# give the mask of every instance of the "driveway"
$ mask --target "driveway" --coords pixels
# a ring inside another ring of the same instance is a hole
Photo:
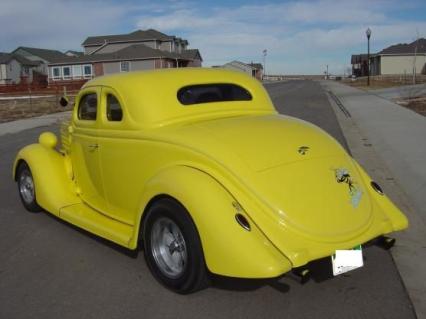
[[[364,248],[365,267],[334,278],[329,277],[329,259],[318,261],[313,268],[313,280],[302,286],[290,276],[269,280],[242,280],[214,277],[212,288],[187,296],[180,296],[166,290],[153,279],[141,254],[136,258],[129,256],[127,251],[58,220],[47,213],[33,214],[26,212],[20,203],[15,183],[11,179],[11,168],[13,159],[18,149],[26,144],[36,142],[39,134],[47,129],[57,131],[58,126],[52,126],[29,129],[18,133],[4,135],[0,137],[0,311],[0,318],[166,318],[366,318],[415,318],[410,300],[389,252],[376,247]],[[317,82],[305,81],[291,81],[291,82],[267,85],[277,109],[283,113],[289,114],[315,122],[333,135],[345,146],[345,141],[335,115],[322,88]],[[285,136],[277,136],[285,143]]]

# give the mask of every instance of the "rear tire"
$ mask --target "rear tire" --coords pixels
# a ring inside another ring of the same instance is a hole
[[[17,172],[17,181],[19,194],[21,199],[22,203],[27,210],[31,212],[39,212],[43,210],[38,204],[36,200],[35,184],[33,178],[31,171],[26,162],[22,162],[19,166]]]
[[[196,228],[187,210],[178,202],[170,198],[164,198],[153,204],[146,213],[143,230],[144,253],[149,268],[153,275],[158,281],[169,289],[180,294],[188,294],[202,289],[208,286],[208,274],[205,263],[200,239]]]

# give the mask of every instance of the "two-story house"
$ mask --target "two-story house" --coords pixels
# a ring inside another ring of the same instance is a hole
[[[202,60],[200,53],[197,49],[187,49],[188,41],[174,36],[170,36],[150,28],[149,30],[139,30],[128,34],[112,35],[88,37],[82,44],[84,51],[83,55],[66,56],[49,64],[49,83],[56,83],[76,81],[83,81],[100,75],[139,70],[144,70],[162,68],[185,67],[197,67],[201,66]]]
[[[33,69],[38,67],[39,63],[34,62],[27,59],[19,55],[10,53],[0,53],[0,85],[11,84],[16,84],[31,83],[33,79]]]

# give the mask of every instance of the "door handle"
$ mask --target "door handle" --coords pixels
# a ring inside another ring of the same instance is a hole
[[[91,144],[89,145],[88,146],[89,150],[92,151],[96,151],[94,150],[98,149],[99,145],[97,144]]]

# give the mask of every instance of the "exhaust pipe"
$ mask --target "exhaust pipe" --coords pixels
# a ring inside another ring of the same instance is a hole
[[[294,268],[291,273],[293,278],[301,284],[303,285],[309,281],[311,277],[311,273],[309,269],[305,267],[300,267],[298,268]]]
[[[385,236],[382,236],[378,238],[377,243],[378,246],[386,250],[388,250],[392,248],[395,244],[396,240],[397,239]]]

